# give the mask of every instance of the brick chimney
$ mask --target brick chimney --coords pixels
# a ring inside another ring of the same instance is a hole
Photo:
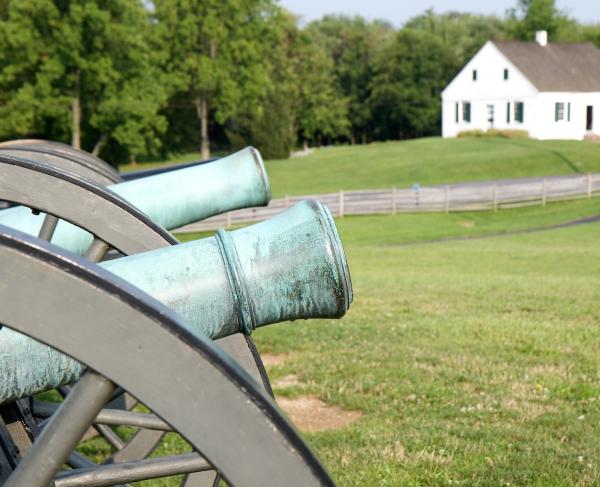
[[[547,32],[546,30],[539,30],[541,31],[536,31],[535,35],[535,39],[538,44],[543,47],[547,45],[548,41],[548,37]]]

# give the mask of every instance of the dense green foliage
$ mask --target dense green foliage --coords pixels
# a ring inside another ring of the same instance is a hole
[[[581,25],[556,8],[555,0],[519,0],[504,18],[453,12],[438,14],[429,9],[397,29],[383,21],[367,21],[359,17],[329,16],[300,28],[296,18],[272,0],[115,0],[5,0],[0,3],[0,138],[37,137],[62,140],[95,152],[114,162],[200,149],[204,158],[213,149],[229,150],[249,144],[257,145],[267,158],[283,158],[300,145],[326,145],[338,143],[359,143],[439,134],[440,127],[440,91],[486,40],[498,38],[531,39],[536,29],[547,29],[552,41],[592,41],[600,46],[600,25]]]
[[[166,127],[166,119],[158,113],[167,99],[161,73],[154,65],[155,51],[150,48],[146,31],[151,16],[141,3],[128,0],[109,1],[67,2],[47,0],[6,1],[0,19],[0,133],[3,137],[38,136],[54,139],[71,140],[73,146],[99,150],[109,139],[127,148],[131,155],[148,152],[160,144],[160,136]]]

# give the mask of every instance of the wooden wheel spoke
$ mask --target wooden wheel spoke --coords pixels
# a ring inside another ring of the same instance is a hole
[[[96,373],[88,371],[80,379],[55,413],[6,483],[5,487],[47,487],[56,473],[66,461],[98,412],[102,408],[113,392],[114,386],[111,381]]]
[[[154,414],[140,413],[117,409],[101,409],[94,420],[94,424],[114,426],[131,426],[156,430],[167,431],[171,431],[171,427],[166,423]],[[55,413],[58,409],[59,405],[55,403],[34,402],[34,414],[38,417],[48,417]]]
[[[42,225],[38,234],[38,238],[43,239],[41,240],[51,241],[53,235],[58,223],[59,219],[52,215],[47,214],[44,218]]]
[[[72,470],[58,473],[54,479],[54,487],[104,487],[136,481],[209,470],[213,467],[198,453],[190,453],[181,455],[119,463]]]

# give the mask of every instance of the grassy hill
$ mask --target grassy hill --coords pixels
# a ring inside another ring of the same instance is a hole
[[[331,147],[317,150],[309,156],[268,162],[267,167],[274,195],[293,194],[307,194],[341,190],[406,187],[418,182],[423,185],[479,180],[567,174],[582,172],[600,171],[600,146],[589,142],[518,140],[493,138],[473,139],[455,139],[425,138],[410,141],[379,143],[362,146]]]
[[[422,184],[438,184],[464,181],[568,174],[600,171],[600,145],[578,141],[546,141],[502,139],[498,138],[462,139],[425,138],[408,141],[377,143],[361,146],[339,146],[318,149],[308,156],[266,162],[274,196],[311,194],[343,190],[369,189],[411,186],[415,182]],[[199,154],[188,154],[175,157],[172,162],[199,159]],[[158,164],[140,164],[140,169]],[[123,166],[120,170],[128,170],[129,166]]]

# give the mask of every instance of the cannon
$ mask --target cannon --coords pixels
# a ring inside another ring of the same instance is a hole
[[[238,303],[229,308],[228,318],[223,321],[232,326],[235,317],[235,326],[248,327],[243,331],[249,331],[252,327],[274,319],[278,315],[281,319],[303,317],[302,312],[298,315],[282,313],[283,309],[292,309],[291,304],[295,303],[302,307],[302,301],[288,300],[288,306],[281,307],[278,313],[276,308],[270,310],[272,313],[268,319],[264,317],[270,314],[265,312],[257,318],[250,311],[254,309],[265,309],[264,302],[257,306],[252,297],[259,288],[254,288],[260,281],[247,280],[238,276],[260,275],[260,268],[264,271],[269,268],[268,261],[278,261],[281,259],[268,259],[270,258],[280,257],[276,252],[272,253],[267,252],[263,257],[262,266],[252,267],[254,254],[243,249],[277,248],[273,245],[279,240],[286,242],[281,248],[289,247],[290,242],[297,241],[309,246],[314,245],[316,241],[307,240],[316,227],[321,228],[321,234],[327,236],[324,241],[329,242],[328,250],[325,254],[337,256],[327,265],[317,268],[330,270],[321,273],[317,272],[313,274],[326,280],[333,275],[338,275],[336,291],[326,299],[325,295],[317,293],[313,298],[321,296],[321,303],[335,303],[324,316],[332,316],[343,313],[351,301],[351,289],[342,249],[330,216],[325,209],[316,204],[306,203],[301,209],[293,208],[296,214],[294,218],[284,218],[274,222],[266,222],[242,231],[232,232],[232,235],[222,231],[214,238],[194,243],[192,251],[192,246],[179,245],[172,248],[164,248],[158,252],[162,255],[158,257],[155,252],[148,252],[117,260],[107,262],[102,264],[108,269],[117,273],[121,272],[122,276],[148,291],[158,293],[160,298],[160,288],[152,288],[152,283],[156,284],[157,274],[148,273],[149,268],[148,263],[152,264],[162,259],[163,267],[168,263],[170,253],[176,251],[178,256],[177,261],[190,263],[194,260],[191,256],[201,257],[198,264],[196,277],[200,279],[213,276],[215,272],[204,274],[200,272],[207,263],[212,263],[212,268],[214,272],[219,266],[215,264],[215,259],[211,260],[207,257],[217,255],[221,258],[216,260],[221,266],[221,284],[214,289],[222,291],[228,287],[223,284],[227,282],[231,291],[231,296],[237,297]],[[285,233],[283,223],[289,220],[290,224],[288,228],[289,235],[295,235],[295,239],[287,241],[281,236]],[[69,220],[80,224],[83,229],[89,223],[83,214],[75,215],[82,220]],[[210,336],[217,337],[220,333],[213,330],[206,330]],[[285,266],[280,266],[278,270],[284,273],[275,274],[279,277],[284,277]],[[163,277],[165,283],[173,279],[173,274]],[[32,205],[32,207],[47,211],[47,207]],[[292,292],[291,297],[299,298],[303,295]],[[310,315],[310,310],[303,309],[304,317]],[[324,312],[318,306],[311,311],[317,310],[317,314]],[[264,228],[267,223],[271,223],[271,228]],[[272,286],[272,291],[277,292],[277,286]],[[271,233],[271,242],[265,237]],[[262,230],[258,231],[255,227],[259,227],[263,225]],[[303,266],[298,266],[298,272],[302,270]],[[172,306],[173,302],[163,299]],[[280,231],[277,237],[274,229]],[[328,287],[321,285],[321,291]],[[17,200],[26,205],[27,201]],[[300,229],[304,226],[305,230],[303,234]],[[282,292],[286,286],[278,288]],[[263,294],[267,289],[260,289]],[[304,224],[297,224],[302,221],[306,222]],[[337,274],[331,271],[337,269]],[[268,276],[263,272],[262,277]],[[238,310],[233,314],[232,309]],[[171,244],[167,242],[163,247]],[[177,272],[172,268],[170,272]],[[223,296],[216,301],[223,300]],[[253,289],[250,293],[247,288]],[[338,262],[332,266],[333,261]],[[75,485],[88,485],[80,483]],[[293,290],[293,286],[287,290]],[[315,290],[319,286],[311,288]],[[133,467],[127,464],[127,468]],[[320,223],[315,227],[316,222]],[[316,258],[315,263],[320,259]],[[4,197],[0,193],[0,198]],[[235,330],[231,329],[227,333]],[[186,256],[190,257],[187,261]],[[188,324],[188,328],[192,325]],[[97,467],[94,471],[98,471]]]
[[[232,155],[204,165],[191,167],[142,179],[114,184],[107,187],[112,200],[122,207],[128,203],[160,227],[171,230],[216,214],[243,207],[267,205],[270,199],[270,188],[260,153],[252,148],[246,148]],[[25,160],[11,156],[3,156],[0,150],[0,162],[12,166],[13,172],[2,177],[7,196],[0,196],[1,199],[35,205],[31,199],[35,191],[41,199],[44,191],[51,190],[60,191],[60,188],[48,188],[50,176],[72,184],[62,190],[63,198],[67,200],[63,206],[74,206],[72,201],[90,205],[83,210],[93,214],[97,201],[77,196],[75,185],[85,186],[81,192],[107,193],[98,189],[98,185],[53,167],[37,168],[38,175],[36,181],[29,175],[21,175],[24,171],[17,169],[25,166]],[[43,226],[44,216],[31,214],[28,208],[16,207],[0,211],[0,223],[33,235],[38,235]],[[83,254],[92,242],[91,234],[62,221],[52,232],[52,241],[63,248]],[[96,212],[99,218],[111,218],[106,209]],[[39,175],[46,172],[46,178]],[[37,166],[32,163],[29,167]],[[27,182],[29,186],[22,186]]]
[[[43,163],[78,174],[101,184],[113,184],[121,181],[121,177],[114,168],[102,160],[84,151],[75,149],[68,145],[57,142],[33,139],[23,139],[0,143],[0,153]]]
[[[215,339],[239,333],[249,334],[258,327],[283,321],[312,318],[338,318],[343,316],[352,301],[352,288],[344,253],[330,213],[320,202],[308,201],[297,205],[273,219],[232,232],[220,231],[215,237],[108,261],[101,266],[151,295],[186,319],[187,326],[192,333]],[[83,366],[35,341],[9,330],[0,330],[0,368],[4,373],[4,379],[0,378],[0,403],[28,396],[75,381],[83,371]]]
[[[139,479],[139,470],[151,470],[153,475],[217,468],[232,485],[262,486],[277,485],[333,485],[327,473],[271,401],[244,372],[219,351],[210,341],[190,332],[185,324],[165,306],[102,268],[33,237],[2,226],[0,230],[0,264],[4,282],[12,282],[0,292],[0,320],[4,325],[65,353],[90,367],[44,427],[41,434],[5,483],[9,487],[38,487],[50,485],[108,485]],[[175,431],[183,435],[200,454],[180,456],[174,459],[152,459],[136,465],[104,465],[96,475],[90,470],[57,472],[81,437],[115,392],[115,383],[132,393]],[[57,295],[61,297],[62,309],[57,309]],[[89,480],[95,476],[101,480],[93,483]],[[35,296],[35,307],[31,301],[31,296]],[[107,477],[111,483],[101,483]]]
[[[178,243],[173,237],[124,200],[116,198],[113,193],[78,176],[47,164],[47,160],[40,163],[14,158],[0,157],[0,180],[10,182],[0,187],[0,198],[9,199],[49,213],[45,218],[39,233],[45,239],[51,239],[58,220],[57,215],[95,234],[102,235],[103,239],[95,238],[85,255],[89,259],[96,261],[101,260],[106,252],[108,244],[127,254]],[[219,346],[232,355],[267,391],[271,392],[269,381],[257,351],[249,336],[234,335],[219,341]],[[160,440],[162,433],[150,430],[141,430],[128,442],[124,444],[108,429],[98,425],[101,434],[119,451],[113,456],[115,461],[135,459],[149,454]],[[256,171],[245,171],[251,181],[264,181],[262,196],[268,201],[268,181],[265,177],[260,154],[255,154],[247,167]],[[21,214],[31,223],[31,216],[21,207]],[[74,200],[88,202],[83,205],[72,205]],[[134,405],[135,401],[125,401],[125,405],[130,408]],[[250,149],[244,152],[253,154],[256,150]],[[227,174],[222,170],[216,174]],[[199,174],[206,176],[206,170]],[[20,182],[15,187],[14,181]],[[79,231],[80,237],[85,232]],[[242,200],[241,205],[248,204]],[[226,161],[230,165],[231,158]],[[223,167],[223,161],[218,165]]]

